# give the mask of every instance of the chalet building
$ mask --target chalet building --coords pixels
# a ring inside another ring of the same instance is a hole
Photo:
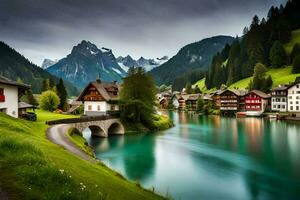
[[[246,91],[242,90],[231,90],[227,89],[220,93],[220,110],[222,115],[233,115],[237,112],[239,111],[243,104],[243,103],[244,102],[240,103],[246,93]]]
[[[172,94],[171,92],[167,91],[168,92],[164,92],[157,95],[158,96],[157,98],[161,108],[166,109],[169,105],[170,102],[171,104]]]
[[[215,91],[215,92],[211,94],[211,97],[216,107],[219,108],[221,107],[221,102],[220,95],[223,91],[222,90],[219,90]]]
[[[272,89],[271,94],[271,110],[275,112],[287,112],[287,86],[282,85],[281,87],[281,85],[277,87]]]
[[[89,83],[80,95],[77,100],[83,102],[84,106],[84,115],[91,116],[93,116],[106,115],[119,110],[119,106],[118,105],[120,86],[115,82],[109,83],[105,82],[101,82],[100,78],[94,82]]]
[[[287,89],[287,99],[288,103],[287,101],[287,111],[292,113],[296,113],[300,112],[300,81],[296,81],[296,82],[290,85]]]
[[[189,97],[189,95],[184,93],[184,94],[177,93],[173,95],[171,101],[173,105],[174,108],[180,110],[184,110],[186,107],[186,102]]]
[[[185,102],[186,106],[187,109],[189,110],[193,110],[193,111],[197,110],[197,102],[198,100],[201,96],[201,94],[190,94],[186,100]]]
[[[22,103],[19,102],[20,97],[24,94],[26,90],[30,89],[30,86],[28,85],[18,83],[7,78],[2,76],[0,76],[0,112],[1,112],[16,118],[20,117],[24,111],[25,108],[25,112],[27,107],[32,107],[31,105]]]
[[[263,113],[268,109],[269,102],[271,98],[271,96],[261,91],[256,90],[252,90],[244,96],[245,106],[246,115],[249,116],[259,116]]]

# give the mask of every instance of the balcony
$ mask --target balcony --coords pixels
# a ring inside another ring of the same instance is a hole
[[[0,95],[0,102],[5,102],[5,95]]]

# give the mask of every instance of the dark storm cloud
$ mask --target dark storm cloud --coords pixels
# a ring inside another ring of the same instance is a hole
[[[61,58],[70,51],[71,47],[83,39],[88,39],[100,46],[106,46],[113,49],[116,54],[131,54],[135,56],[161,56],[167,54],[172,55],[184,44],[217,34],[229,34],[234,35],[239,34],[244,26],[250,23],[253,14],[265,15],[270,6],[285,2],[285,0],[274,1],[270,0],[200,0],[85,0],[0,0],[0,38],[19,50],[32,60],[38,63],[45,57],[56,58]]]

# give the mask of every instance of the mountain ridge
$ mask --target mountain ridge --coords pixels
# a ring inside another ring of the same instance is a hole
[[[154,69],[149,72],[154,78],[158,85],[164,84],[169,85],[174,83],[175,78],[187,72],[192,70],[199,69],[207,70],[211,63],[212,59],[215,54],[223,49],[225,45],[233,42],[234,38],[230,36],[218,35],[210,38],[206,38],[197,42],[191,43],[186,45],[179,50],[178,53],[171,58],[165,63]]]

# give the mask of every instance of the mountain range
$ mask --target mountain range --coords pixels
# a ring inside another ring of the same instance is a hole
[[[217,53],[223,49],[226,44],[230,44],[233,42],[234,38],[230,36],[214,36],[216,37],[207,38],[197,42],[189,44],[180,49],[178,53],[166,62],[163,64],[155,68],[149,72],[154,78],[157,84],[160,85],[164,84],[168,85],[173,84],[174,80],[179,76],[183,74],[196,69],[206,71],[209,67],[212,61],[213,56]]]
[[[126,71],[128,71],[129,68],[134,66],[137,67],[141,67],[145,68],[146,71],[149,71],[158,66],[159,66],[169,60],[167,56],[160,57],[162,58],[151,59],[147,59],[143,57],[141,57],[137,60],[135,60],[129,55],[128,55],[125,57],[119,56],[117,59],[118,64]]]
[[[52,75],[46,71],[31,62],[15,50],[3,42],[0,42],[0,75],[4,76],[12,80],[22,80],[25,84],[30,84],[34,93],[39,93],[41,89],[42,81],[45,79],[52,79],[56,83],[58,83],[59,79],[58,77]],[[68,82],[64,82],[69,95],[78,95],[79,92],[78,89]]]
[[[94,44],[88,41],[83,40],[82,42],[77,45],[73,47],[71,53],[64,58],[60,60],[55,64],[47,68],[47,71],[52,74],[71,82],[78,87],[81,88],[85,87],[89,82],[99,78],[104,81],[116,81],[121,82],[122,78],[126,76],[126,71],[121,67],[119,65],[111,49],[105,48],[100,49]]]

